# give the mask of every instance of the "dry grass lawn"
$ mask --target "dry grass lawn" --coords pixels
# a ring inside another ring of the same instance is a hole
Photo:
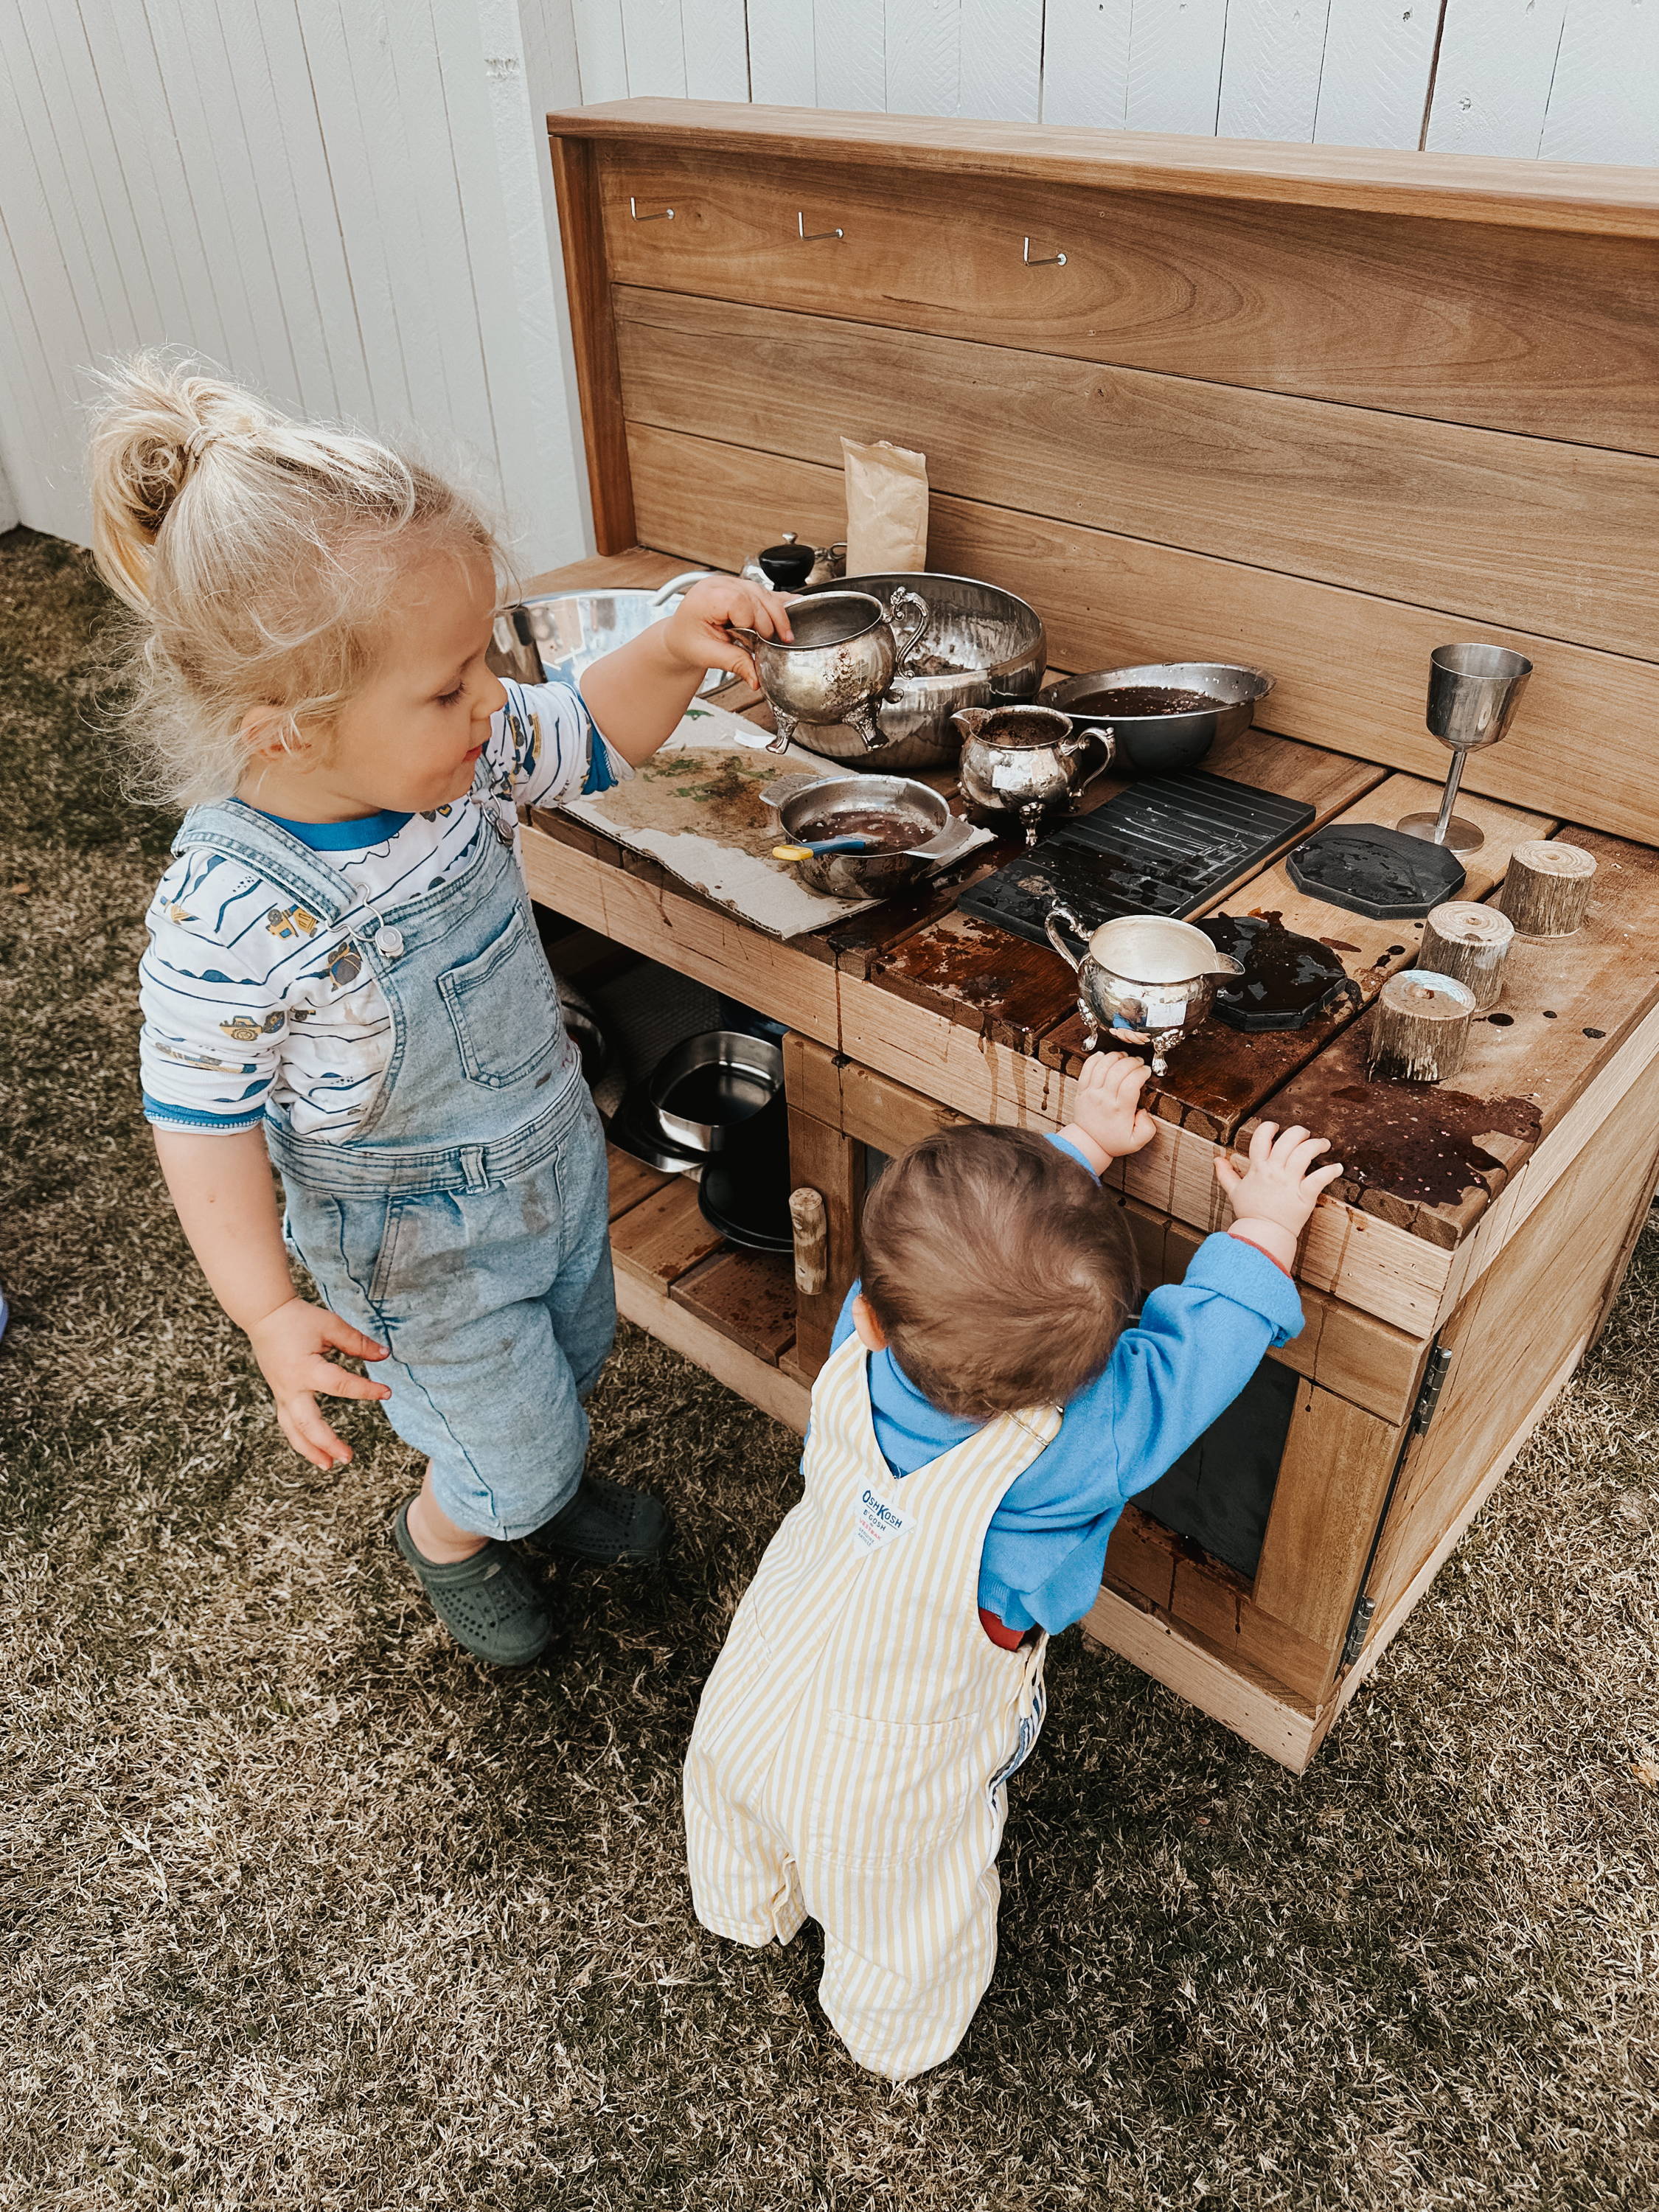
[[[21,531],[0,541],[0,772],[4,777],[3,1276],[15,1313],[0,1355],[5,1464],[0,1498],[0,1856],[9,1957],[0,2025],[1,2203],[19,2212],[343,2212],[889,2206],[968,2211],[1650,2207],[1657,2203],[1659,1710],[1659,1239],[1647,1238],[1609,1334],[1307,1777],[1294,1780],[1122,1665],[1056,1646],[1048,1731],[1014,1793],[1000,1974],[963,2049],[921,2084],[894,2091],[845,2061],[814,2008],[814,1945],[750,1954],[700,1932],[683,1881],[677,1771],[698,1692],[738,1595],[793,1491],[792,1439],[676,1357],[628,1333],[598,1402],[597,1463],[670,1498],[681,1534],[668,1571],[565,1575],[557,1655],[522,1679],[486,1673],[438,1632],[389,1550],[386,1522],[412,1478],[409,1456],[368,1408],[346,1413],[359,1457],[339,1478],[318,1476],[283,1446],[247,1354],[198,1281],[160,1188],[135,1095],[133,969],[167,828],[121,805],[83,668],[102,602],[79,553]]]

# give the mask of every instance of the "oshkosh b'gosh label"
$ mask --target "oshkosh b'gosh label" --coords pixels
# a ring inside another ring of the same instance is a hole
[[[878,1497],[871,1487],[866,1486],[854,1498],[853,1545],[855,1554],[860,1557],[912,1531],[915,1525],[915,1516],[905,1516]]]

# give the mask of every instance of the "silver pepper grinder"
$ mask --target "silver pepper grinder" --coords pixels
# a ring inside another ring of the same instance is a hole
[[[1468,753],[1498,743],[1505,734],[1533,667],[1531,661],[1513,650],[1482,643],[1459,643],[1438,647],[1431,653],[1426,714],[1428,731],[1452,750],[1453,757],[1437,813],[1415,812],[1399,820],[1398,830],[1461,853],[1476,850],[1485,840],[1478,825],[1452,813]]]

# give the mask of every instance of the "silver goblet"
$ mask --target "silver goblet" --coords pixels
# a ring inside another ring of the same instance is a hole
[[[1452,750],[1453,758],[1437,813],[1415,812],[1397,823],[1399,831],[1462,852],[1474,851],[1485,842],[1480,829],[1467,819],[1452,813],[1468,752],[1495,744],[1505,735],[1534,664],[1522,655],[1505,647],[1472,642],[1440,647],[1431,653],[1426,715],[1429,732]]]

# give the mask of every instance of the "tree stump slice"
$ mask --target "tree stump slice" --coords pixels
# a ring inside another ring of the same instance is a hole
[[[829,1277],[828,1225],[825,1200],[817,1189],[804,1186],[793,1190],[789,1201],[793,1238],[793,1264],[796,1289],[805,1297],[821,1293],[827,1286]]]
[[[1420,969],[1395,975],[1384,985],[1373,1014],[1368,1054],[1368,1072],[1373,1079],[1425,1084],[1441,1081],[1456,1073],[1466,1054],[1470,1026],[1475,1009],[1475,994],[1468,984],[1454,978]]]
[[[1526,841],[1515,846],[1497,904],[1512,922],[1517,935],[1531,939],[1565,937],[1575,933],[1583,924],[1596,869],[1595,859],[1581,848],[1556,840]]]
[[[1477,1012],[1494,1006],[1501,994],[1503,969],[1516,932],[1510,917],[1492,906],[1465,901],[1447,902],[1431,910],[1426,920],[1417,962],[1420,969],[1450,977],[1467,985],[1474,994]]]

